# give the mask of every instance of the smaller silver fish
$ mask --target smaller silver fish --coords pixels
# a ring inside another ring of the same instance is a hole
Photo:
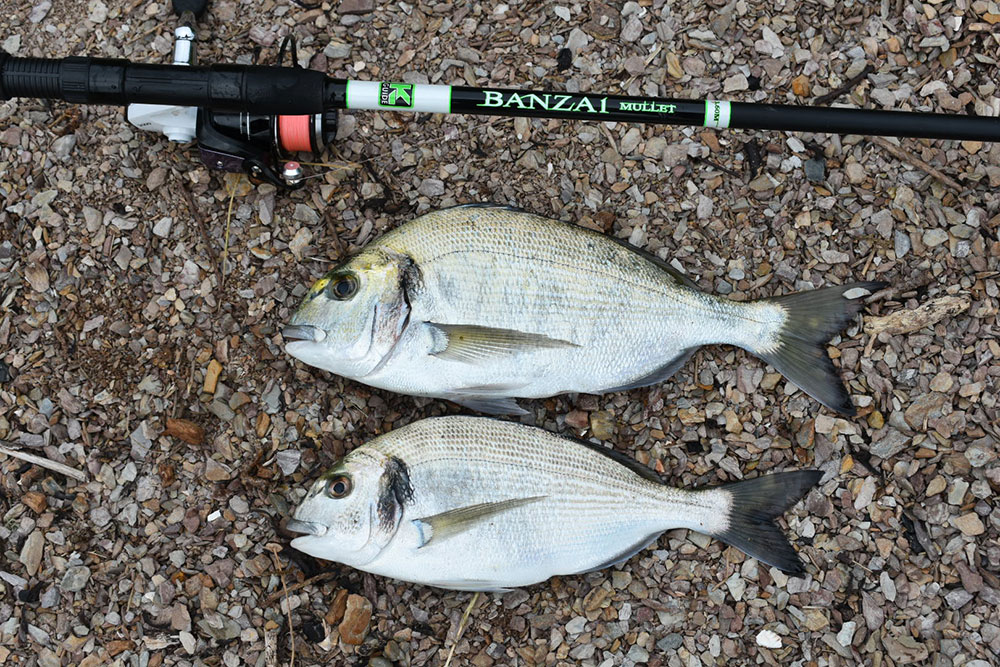
[[[622,563],[653,543],[666,529],[685,528],[711,535],[766,563],[791,573],[803,573],[802,563],[774,522],[820,480],[822,472],[811,470],[771,474],[744,482],[687,491],[666,486],[652,471],[614,450],[557,436],[539,428],[487,418],[453,416],[421,420],[377,438],[350,453],[314,484],[287,524],[288,529],[305,535],[294,539],[291,546],[311,555],[400,580],[459,590],[501,590],[538,583],[554,576],[587,572]]]

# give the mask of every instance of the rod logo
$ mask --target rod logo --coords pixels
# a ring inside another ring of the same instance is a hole
[[[630,102],[623,101],[619,103],[619,111],[626,112],[638,112],[651,113],[672,114],[676,112],[677,105],[673,104],[650,101]]]
[[[383,107],[398,108],[413,108],[413,88],[414,84],[386,82],[380,82],[379,106]]]
[[[593,114],[606,114],[610,113],[607,109],[607,97],[591,97],[582,95],[541,93],[526,93],[484,90],[484,99],[475,106],[498,108],[528,110],[557,111]]]

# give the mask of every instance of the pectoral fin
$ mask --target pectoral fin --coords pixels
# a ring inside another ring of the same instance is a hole
[[[497,502],[484,503],[458,508],[428,517],[413,520],[421,535],[420,549],[435,540],[443,540],[461,533],[471,528],[477,524],[503,512],[533,503],[546,497],[545,495],[525,498],[518,498]]]
[[[579,346],[571,342],[552,338],[541,334],[527,333],[515,330],[468,325],[459,325],[428,323],[439,342],[437,349],[432,354],[442,359],[461,361],[468,363],[474,363],[494,357],[528,351]]]

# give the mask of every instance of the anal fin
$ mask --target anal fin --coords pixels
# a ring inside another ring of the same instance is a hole
[[[624,391],[660,383],[668,379],[687,363],[687,362],[693,355],[697,351],[698,347],[692,347],[681,351],[678,355],[665,365],[648,374],[626,384],[611,388],[603,389],[600,393],[610,393]]]
[[[445,589],[463,591],[474,591],[496,593],[504,593],[513,589],[499,582],[486,580],[462,579],[456,579],[454,580],[436,580],[421,582],[427,585]]]
[[[593,567],[578,573],[582,574],[596,571],[621,564],[648,547],[656,541],[663,531],[658,531],[652,535],[644,537],[637,543],[633,544],[609,559]]]
[[[529,414],[529,412],[519,406],[513,397],[472,395],[452,394],[445,398],[465,407],[485,414],[498,415],[509,415],[520,416]]]

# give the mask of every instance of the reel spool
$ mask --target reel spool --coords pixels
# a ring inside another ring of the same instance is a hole
[[[234,172],[245,172],[253,182],[268,182],[283,188],[297,188],[303,184],[303,176],[297,162],[295,168],[289,168],[293,162],[292,154],[301,152],[318,154],[331,143],[336,133],[336,112],[332,111],[307,115],[273,115],[242,112],[218,112],[207,109],[199,109],[197,115],[196,134],[202,161],[211,168]]]

